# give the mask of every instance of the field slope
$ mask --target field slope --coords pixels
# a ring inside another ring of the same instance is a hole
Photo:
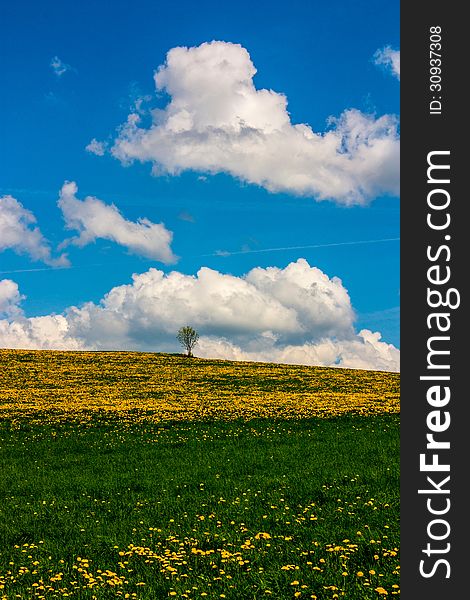
[[[365,371],[189,359],[177,355],[1,350],[0,355],[0,598],[132,598],[151,600],[170,597],[243,600],[265,598],[367,599],[399,596],[399,375]]]

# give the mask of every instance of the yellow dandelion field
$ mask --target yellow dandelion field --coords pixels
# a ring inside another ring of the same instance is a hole
[[[193,359],[172,355],[113,352],[74,352],[2,350],[0,356],[2,375],[0,382],[0,415],[10,418],[42,419],[45,414],[48,419],[74,418],[85,419],[96,413],[114,414],[122,419],[161,421],[227,420],[260,418],[295,419],[338,416],[347,413],[366,415],[399,412],[399,375],[393,373],[258,363],[250,363]]]

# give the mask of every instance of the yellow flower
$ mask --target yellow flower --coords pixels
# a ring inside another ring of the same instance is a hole
[[[375,588],[375,590],[376,592],[383,595],[387,595],[388,594],[387,590],[386,590],[382,587],[379,587]]]

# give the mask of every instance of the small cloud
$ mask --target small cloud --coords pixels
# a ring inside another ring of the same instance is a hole
[[[62,77],[66,72],[75,70],[68,64],[63,62],[58,56],[54,56],[50,62],[50,66],[57,77]]]
[[[143,92],[137,82],[134,81],[129,84],[127,95],[120,99],[119,103],[119,107],[124,110],[130,110],[134,113],[145,115],[148,107],[144,106],[152,100],[152,96]]]
[[[384,48],[376,51],[374,55],[374,64],[385,67],[385,69],[389,72],[399,80],[400,80],[400,50],[394,50],[389,46],[385,46]]]
[[[152,98],[152,96],[148,95],[144,95],[138,97],[133,100],[133,105],[132,103],[131,109],[137,113],[141,114],[145,114],[146,110],[144,107],[145,103],[148,103]]]
[[[187,222],[194,223],[195,221],[194,217],[189,213],[185,211],[183,211],[178,215],[178,219],[182,220]]]
[[[94,138],[90,141],[90,142],[85,148],[85,150],[89,152],[98,156],[102,156],[104,155],[106,150],[107,144],[104,142],[99,141]]]
[[[27,254],[33,261],[40,261],[52,267],[66,267],[70,265],[66,255],[64,254],[57,258],[52,258],[50,244],[36,225],[36,219],[32,212],[24,208],[22,204],[11,195],[0,197],[0,252],[8,249],[13,251],[18,254]]]
[[[215,256],[221,256],[223,257],[230,256],[232,253],[228,251],[224,250],[216,250],[214,253]]]
[[[145,218],[140,218],[135,222],[125,219],[114,204],[106,204],[98,198],[88,196],[83,201],[76,197],[78,189],[75,182],[66,182],[61,189],[58,204],[62,212],[67,229],[78,231],[78,236],[64,242],[62,246],[72,243],[77,246],[82,247],[98,239],[105,239],[124,246],[132,253],[162,262],[167,264],[176,262],[177,258],[171,250],[172,232],[166,229],[163,223],[156,224]]]

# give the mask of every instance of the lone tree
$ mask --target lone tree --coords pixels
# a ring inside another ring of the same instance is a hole
[[[196,330],[191,327],[192,326],[187,325],[180,328],[176,337],[187,353],[187,357],[192,357],[192,351],[196,344],[198,343],[199,335]]]

